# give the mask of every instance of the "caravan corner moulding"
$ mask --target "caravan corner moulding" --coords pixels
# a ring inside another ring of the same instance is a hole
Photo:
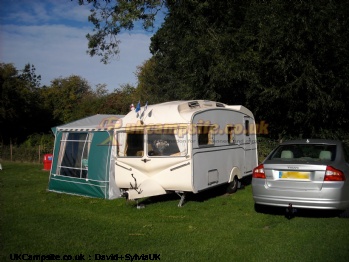
[[[243,106],[231,106],[217,102],[201,100],[194,101],[176,101],[147,106],[138,110],[129,112],[122,120],[122,126],[116,130],[117,149],[115,163],[115,181],[117,186],[128,199],[136,199],[176,192],[182,197],[179,206],[183,204],[184,197],[187,192],[197,193],[227,183],[227,190],[231,193],[235,192],[241,179],[252,174],[252,170],[257,164],[257,150],[255,121],[252,112]]]

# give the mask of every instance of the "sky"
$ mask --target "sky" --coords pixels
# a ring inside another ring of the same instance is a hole
[[[0,63],[12,63],[18,70],[22,70],[27,63],[35,66],[37,75],[41,75],[41,85],[50,85],[52,80],[61,77],[65,78],[76,74],[87,81],[94,90],[98,84],[106,84],[109,92],[126,84],[137,86],[137,78],[135,74],[138,66],[142,65],[151,55],[149,48],[151,37],[161,25],[163,18],[163,12],[159,15],[154,29],[150,32],[143,30],[137,25],[134,30],[125,32],[118,35],[120,52],[108,65],[103,64],[98,56],[91,57],[86,53],[88,46],[87,33],[92,33],[93,26],[88,20],[91,6],[79,6],[76,0],[0,0]]]

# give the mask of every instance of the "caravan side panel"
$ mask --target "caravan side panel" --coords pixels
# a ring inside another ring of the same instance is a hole
[[[200,152],[196,152],[193,156],[193,178],[194,192],[197,192],[228,182],[233,167],[237,167],[239,170],[243,170],[243,162],[244,150],[242,147],[238,146],[233,149],[228,149],[230,148],[216,150],[214,149],[208,149],[204,151]]]
[[[198,126],[204,126],[204,128],[197,128],[197,134],[192,134],[193,155],[193,172],[192,176],[194,192],[198,192],[222,184],[230,182],[230,175],[233,169],[238,170],[238,179],[250,174],[249,170],[251,165],[256,164],[256,154],[250,153],[246,155],[246,149],[251,150],[248,152],[256,151],[256,147],[250,146],[251,141],[255,139],[255,134],[249,133],[250,141],[247,142],[245,130],[245,115],[241,112],[228,109],[213,109],[197,113],[193,118],[193,125]],[[249,117],[251,124],[254,124],[254,119]]]

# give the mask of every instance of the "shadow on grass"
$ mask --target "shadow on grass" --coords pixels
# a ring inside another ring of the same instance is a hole
[[[335,210],[323,210],[313,209],[295,208],[291,214],[288,212],[286,207],[263,206],[260,205],[255,205],[255,209],[257,213],[269,214],[270,215],[285,216],[285,218],[291,219],[296,217],[315,218],[330,218],[339,217],[341,213],[341,211]]]
[[[186,192],[185,195],[185,200],[182,206],[184,206],[189,202],[204,202],[214,198],[219,197],[224,195],[228,195],[227,190],[228,184],[224,184],[222,185],[216,186],[206,190],[204,190],[198,193]],[[172,191],[171,193],[163,195],[149,197],[141,199],[137,201],[131,201],[131,205],[137,206],[145,206],[157,203],[164,202],[174,201],[178,201],[178,205],[182,194],[178,194]],[[248,176],[240,180],[241,186],[237,191],[244,190],[246,186],[250,185],[252,177]]]
[[[227,184],[223,185],[217,186],[200,192],[198,193],[186,192],[185,196],[185,200],[183,204],[184,207],[188,202],[204,202],[214,198],[219,197],[226,195],[231,195],[227,193]],[[149,205],[162,202],[177,201],[178,201],[178,205],[180,201],[180,195],[179,195],[174,192],[164,195],[148,197],[138,201],[139,206],[140,205]],[[243,190],[245,189],[245,185],[244,185],[237,191]],[[137,202],[135,202],[135,205],[137,205]]]

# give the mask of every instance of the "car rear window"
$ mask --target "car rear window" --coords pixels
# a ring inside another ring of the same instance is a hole
[[[336,154],[336,145],[320,144],[289,144],[287,145],[282,145],[277,148],[271,155],[268,159],[272,160],[291,161],[289,160],[298,161],[334,161]]]

